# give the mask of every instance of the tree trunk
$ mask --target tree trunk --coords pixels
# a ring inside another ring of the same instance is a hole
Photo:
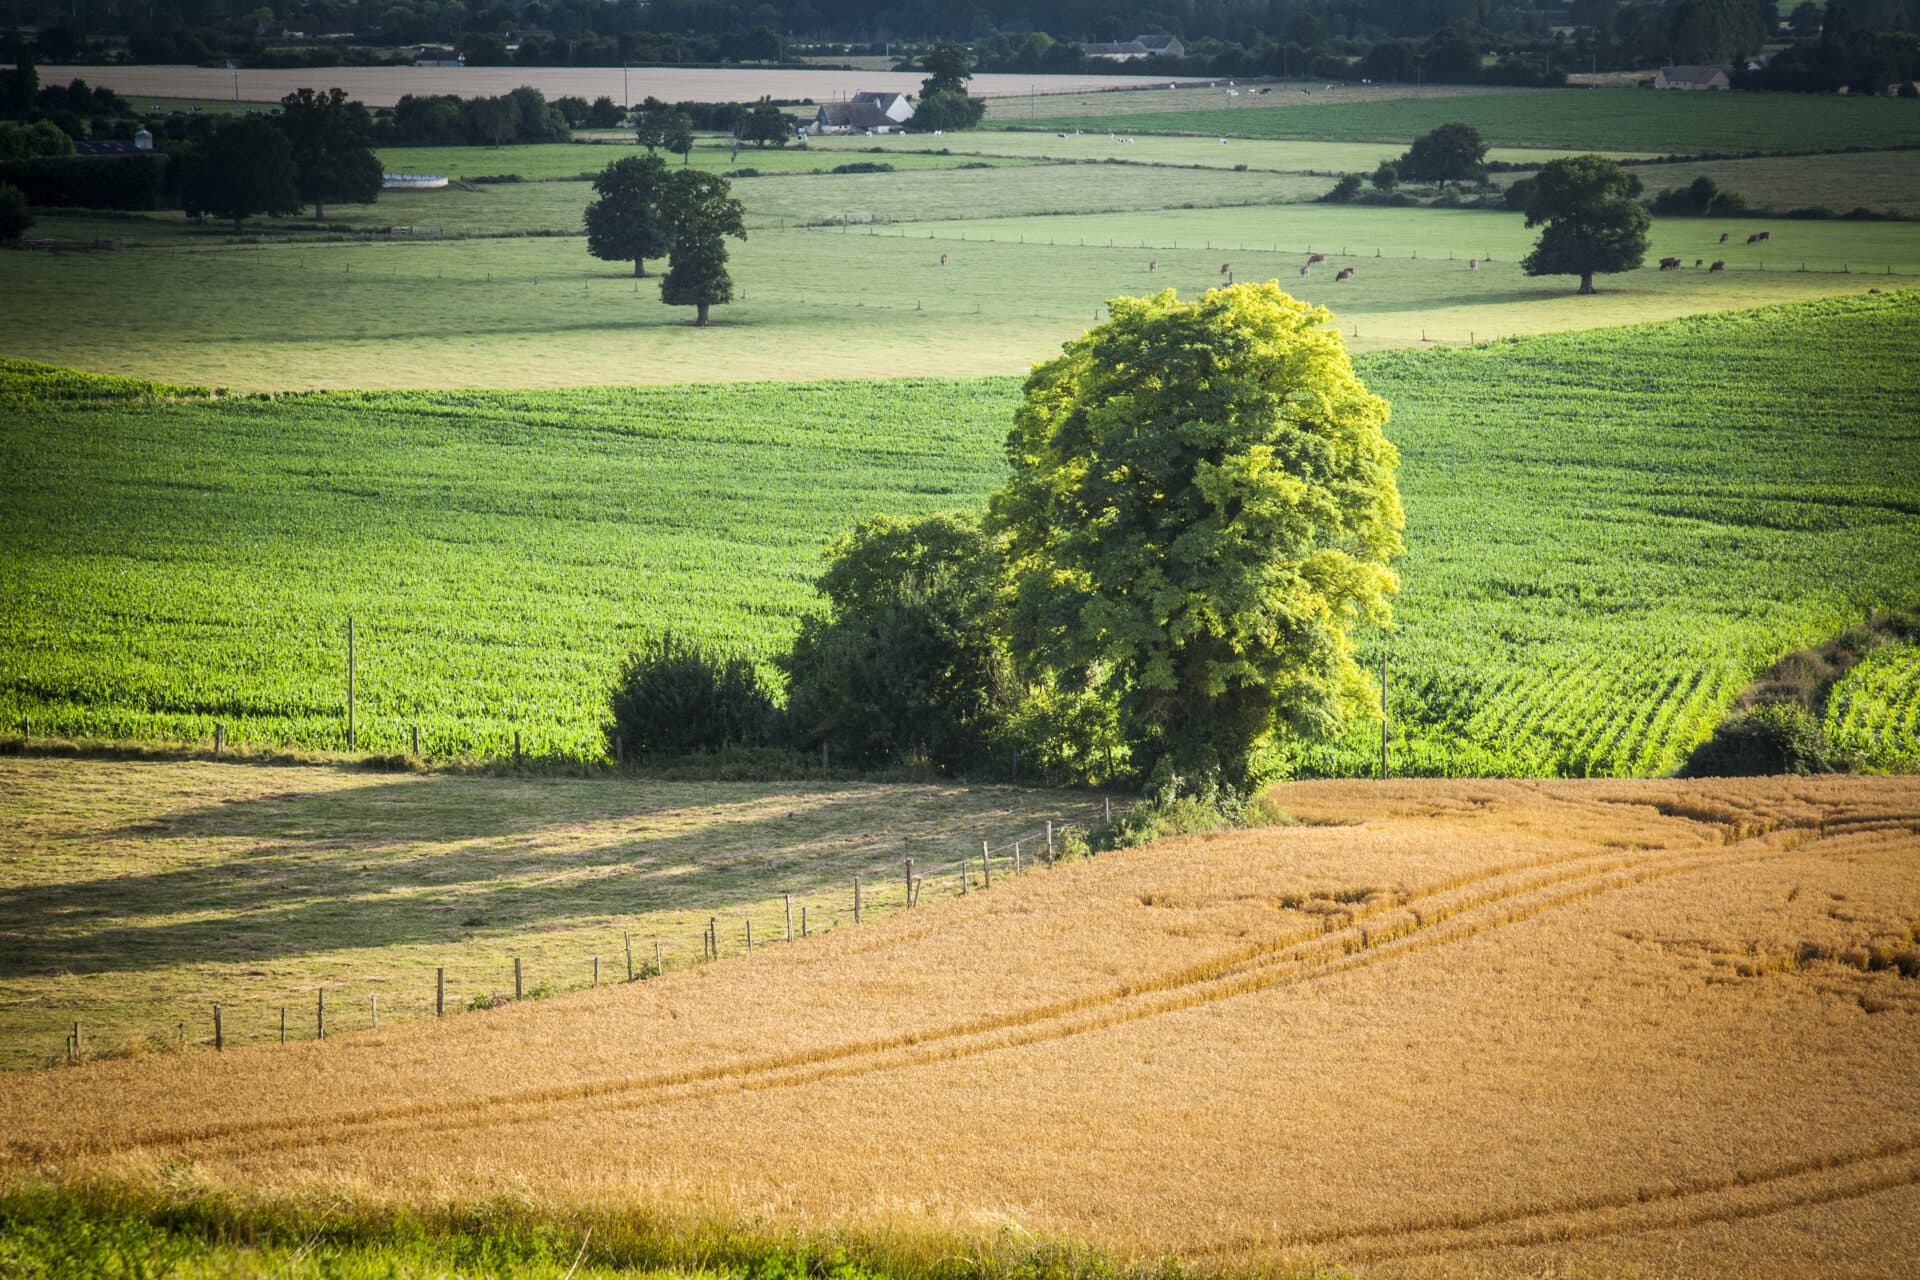
[[[324,199],[315,199],[315,215],[316,221],[324,220]]]
[[[636,258],[634,261],[634,276],[637,278],[646,278],[642,259]]]
[[[697,306],[697,315],[695,323],[697,327],[707,327],[709,323],[709,304],[701,301]]]
[[[1581,274],[1581,284],[1578,292],[1582,295],[1593,295],[1596,291],[1593,286],[1593,273],[1587,272]]]

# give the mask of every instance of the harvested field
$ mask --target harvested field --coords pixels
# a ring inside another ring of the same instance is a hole
[[[292,1046],[103,1063],[18,1078],[0,1105],[5,1168],[425,1204],[499,1194],[584,1205],[660,1205],[802,1227],[1078,1237],[1134,1257],[1176,1253],[1207,1268],[1340,1261],[1365,1274],[1887,1275],[1901,1270],[1920,1222],[1920,1107],[1909,1073],[1920,1039],[1920,799],[1907,779],[1321,783],[1282,788],[1271,799],[1307,825],[1164,843],[1031,875],[854,929],[646,982],[420,1026]]]

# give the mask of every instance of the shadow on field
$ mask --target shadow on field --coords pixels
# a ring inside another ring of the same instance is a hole
[[[1010,788],[773,786],[764,784],[429,778],[378,782],[341,791],[294,793],[198,808],[82,837],[118,861],[165,868],[0,891],[0,977],[133,971],[180,962],[265,960],[344,948],[459,942],[463,937],[594,924],[651,912],[725,913],[788,891],[798,896],[839,893],[857,872],[892,888],[908,855],[929,875],[980,846],[1071,815],[1060,797]]]

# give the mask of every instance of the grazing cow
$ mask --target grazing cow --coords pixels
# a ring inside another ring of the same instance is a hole
[[[1225,275],[1230,273],[1230,263],[1223,263],[1219,270],[1220,274]]]
[[[1704,265],[1704,260],[1697,257],[1693,266],[1697,269]]]
[[[1718,243],[1725,244],[1729,238],[1729,233],[1724,232],[1720,235]]]
[[[1478,262],[1477,258],[1469,259],[1469,264],[1468,269],[1471,271],[1478,269]]]
[[[1326,261],[1326,254],[1314,253],[1309,256],[1307,260],[1309,265],[1321,263]]]
[[[1713,272],[1720,272],[1725,270],[1726,264],[1724,260],[1715,260],[1708,269],[1710,273]]]
[[[943,267],[948,264],[948,255],[944,253],[940,255],[939,263]]]
[[[1760,242],[1766,242],[1770,241],[1770,231],[1763,231],[1749,237],[1749,243]]]
[[[1747,237],[1746,244],[1750,246],[1758,242],[1761,238],[1759,233],[1751,234]]]
[[[1336,276],[1336,283],[1341,282],[1353,277],[1356,272],[1352,267],[1341,269]]]
[[[1311,265],[1302,265],[1299,269],[1299,275],[1304,278],[1309,276],[1311,272]]]
[[[1659,270],[1664,271],[1681,269],[1682,265],[1681,259],[1674,257],[1664,257],[1659,260]]]
[[[1150,260],[1149,267],[1149,272],[1152,273],[1157,271],[1157,260]]]

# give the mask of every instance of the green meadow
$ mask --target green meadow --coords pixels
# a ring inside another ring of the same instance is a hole
[[[1552,147],[1660,154],[1714,152],[1787,152],[1920,146],[1920,115],[1911,100],[1783,94],[1657,92],[1650,90],[1563,89],[1537,90],[1315,105],[1309,97],[1274,105],[1144,114],[1086,114],[1010,123],[1008,127],[1099,132],[1210,134],[1254,138],[1296,138],[1323,141],[1408,141],[1444,123],[1458,120],[1472,125],[1494,146]]]

